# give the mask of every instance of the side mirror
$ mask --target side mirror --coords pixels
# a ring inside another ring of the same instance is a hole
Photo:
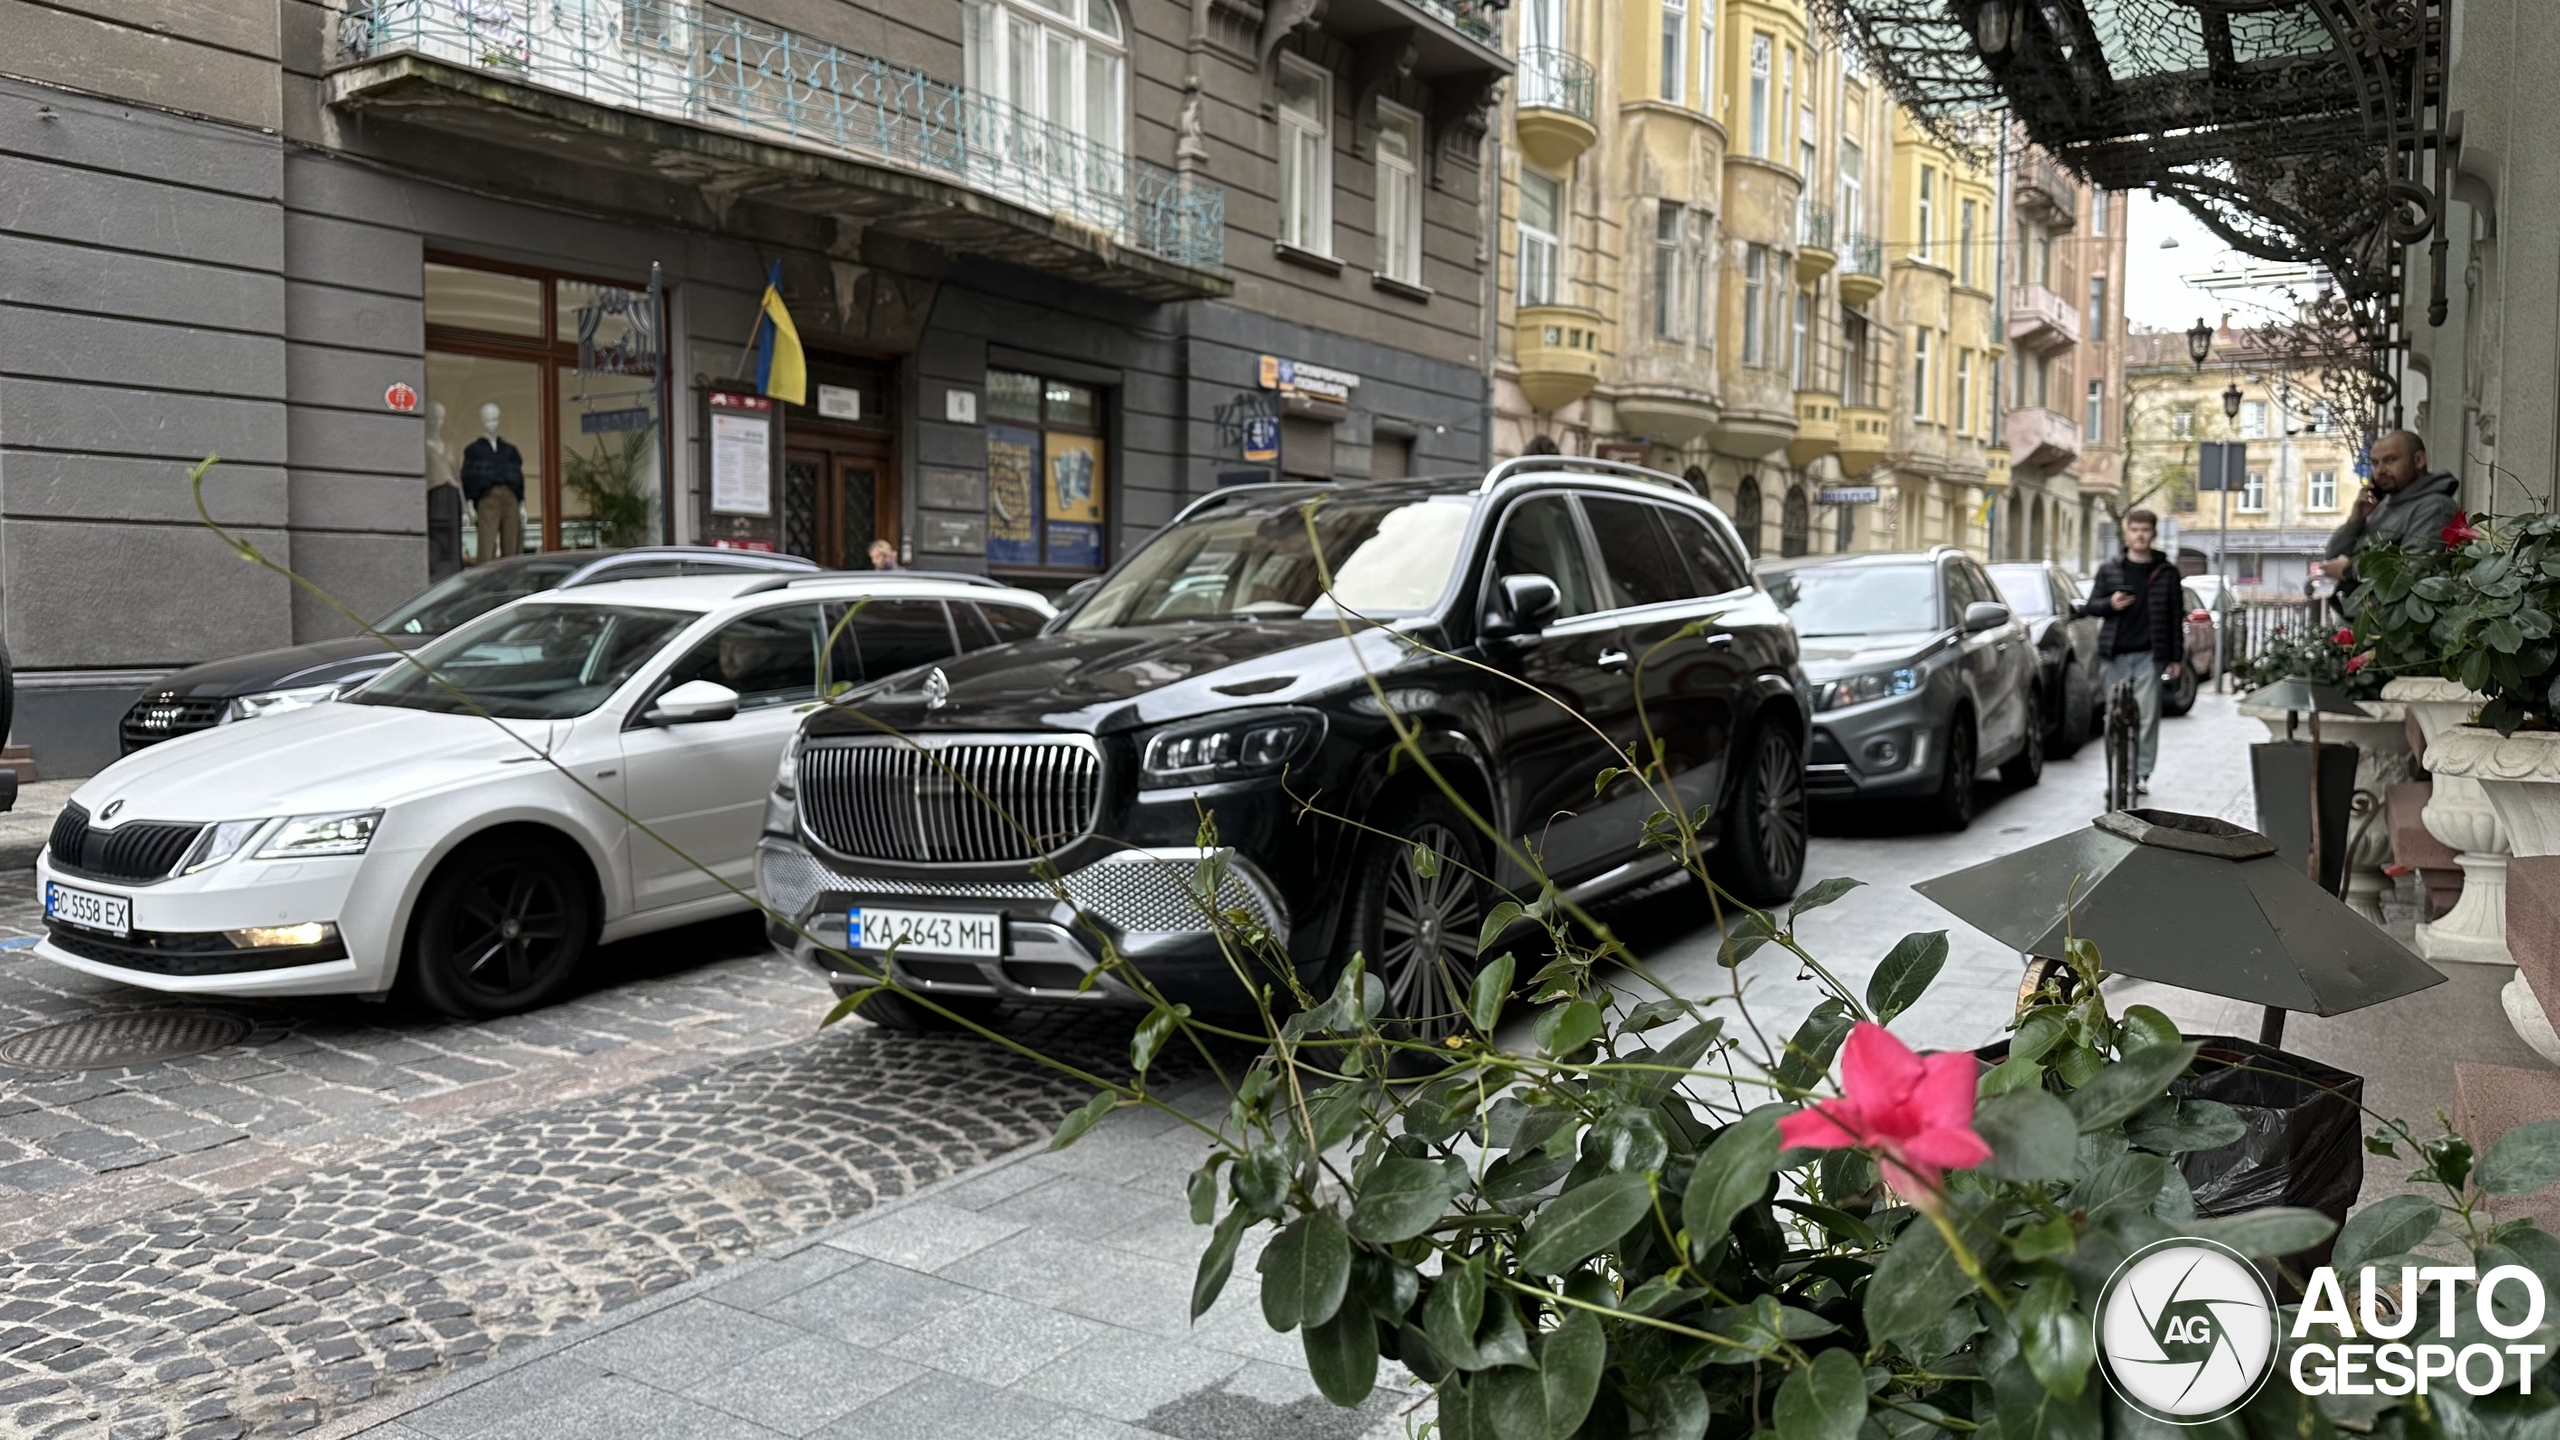
[[[1489,637],[1536,635],[1553,623],[1561,610],[1561,593],[1554,580],[1542,574],[1524,573],[1505,576],[1499,581],[1496,613],[1488,617],[1484,630]]]
[[[2007,605],[1989,601],[1977,601],[1970,604],[1964,614],[1962,627],[1967,634],[1976,634],[2008,624],[2013,617]]]
[[[739,709],[739,694],[728,687],[711,681],[695,680],[678,685],[662,694],[643,718],[647,723],[660,726],[723,721],[733,718]]]

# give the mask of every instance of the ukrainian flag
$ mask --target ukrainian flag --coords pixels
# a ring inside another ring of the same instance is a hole
[[[769,270],[768,285],[760,300],[760,311],[752,340],[756,351],[756,380],[759,393],[795,404],[806,404],[806,363],[798,335],[779,292],[781,265],[777,259]]]

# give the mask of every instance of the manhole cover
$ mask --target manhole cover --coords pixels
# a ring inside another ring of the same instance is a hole
[[[188,1011],[139,1011],[93,1016],[38,1028],[0,1041],[0,1062],[21,1068],[58,1071],[134,1066],[204,1053],[238,1042],[251,1030],[247,1021],[228,1014]]]

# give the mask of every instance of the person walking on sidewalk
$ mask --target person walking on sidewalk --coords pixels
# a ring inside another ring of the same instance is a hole
[[[2178,679],[2181,666],[2181,576],[2169,558],[2153,550],[2158,522],[2154,511],[2135,508],[2123,518],[2124,552],[2102,563],[2081,613],[2104,618],[2099,644],[2103,691],[2110,704],[2122,681],[2132,682],[2140,721],[2135,794],[2148,794],[2148,781],[2155,763],[2163,681]]]
[[[2374,443],[2370,453],[2371,476],[2347,521],[2332,533],[2326,549],[2327,558],[2312,568],[2337,582],[2338,607],[2346,616],[2354,614],[2357,577],[2352,557],[2369,543],[2385,543],[2416,554],[2444,549],[2443,530],[2461,515],[2456,476],[2429,470],[2424,442],[2410,430],[2393,430]]]

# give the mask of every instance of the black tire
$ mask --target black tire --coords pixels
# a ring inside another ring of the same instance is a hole
[[[2171,717],[2183,716],[2191,712],[2199,693],[2199,680],[2192,667],[2182,665],[2179,681],[2163,685],[2160,700],[2161,714]]]
[[[480,1018],[520,1012],[548,1002],[570,981],[593,943],[596,924],[586,876],[560,845],[527,836],[504,836],[468,842],[436,871],[421,898],[402,969],[402,982],[420,1003],[457,1018]]]
[[[2044,768],[2045,750],[2045,733],[2041,698],[2032,688],[2027,695],[2028,710],[2021,747],[2018,752],[2001,765],[2001,778],[2013,789],[2029,788],[2039,783]]]
[[[1732,790],[1732,801],[1721,818],[1712,871],[1719,883],[1747,904],[1766,908],[1792,899],[1803,877],[1809,822],[1801,747],[1792,728],[1765,723],[1758,728],[1749,747],[1733,757],[1740,770]]]
[[[1391,1035],[1433,1043],[1463,1031],[1466,1000],[1480,964],[1478,934],[1490,907],[1487,850],[1466,819],[1436,793],[1396,800],[1371,822],[1380,832],[1364,842],[1340,957],[1342,965],[1360,953],[1387,990],[1379,1020]],[[1418,845],[1437,855],[1436,874],[1424,876],[1415,855]]]
[[[909,1034],[935,1034],[966,1033],[966,1026],[901,994],[874,986],[852,1014],[884,1030]],[[957,1014],[984,1026],[995,1016],[996,1002],[980,997],[936,997],[936,1003]]]
[[[1942,752],[1942,772],[1938,792],[1925,804],[1930,819],[1941,829],[1956,833],[1968,829],[1974,814],[1974,786],[1977,758],[1973,720],[1968,713],[1959,712],[1951,723]]]
[[[2096,723],[2091,713],[2094,708],[2094,685],[2071,659],[2066,659],[2060,679],[2061,704],[2048,733],[2046,749],[2050,758],[2066,758],[2074,754],[2094,731]]]

